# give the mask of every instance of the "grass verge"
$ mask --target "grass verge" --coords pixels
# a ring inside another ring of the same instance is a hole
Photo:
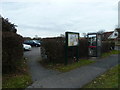
[[[118,72],[118,68],[120,71],[120,65],[118,65],[114,67],[109,70],[102,75],[96,78],[96,79],[84,86],[82,87],[85,88],[119,88],[117,87],[119,86],[120,89],[120,85],[117,84],[119,83],[118,82],[119,81],[120,84],[120,82],[119,80],[118,79],[118,76],[120,76],[120,72]]]
[[[20,67],[20,72],[17,72],[9,74],[3,74],[2,79],[2,88],[25,88],[32,83],[31,77],[28,73],[28,68],[26,62],[25,58],[24,60],[23,58],[22,63]]]
[[[120,51],[116,50],[111,50],[113,51],[107,52],[102,54],[102,57],[106,57],[111,55],[114,54],[120,54]]]
[[[63,72],[67,72],[76,68],[90,64],[95,62],[96,61],[88,60],[81,59],[80,61],[70,64],[66,65],[62,64],[55,64],[51,63],[47,64],[43,63],[45,64],[42,63],[43,66],[49,69],[57,70],[58,71]]]

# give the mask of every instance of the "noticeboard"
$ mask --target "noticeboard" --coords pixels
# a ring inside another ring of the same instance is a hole
[[[67,37],[67,44],[69,47],[72,46],[78,46],[79,42],[79,33],[70,32],[66,32],[66,37],[67,35],[66,39]]]
[[[79,33],[73,32],[66,32],[65,35],[66,35],[66,39],[65,52],[65,65],[67,65],[68,61],[68,52],[69,52],[68,48],[72,48],[75,49],[76,53],[76,55],[74,56],[76,59],[77,62],[79,58]],[[73,51],[72,53],[74,53]],[[75,47],[77,48],[74,48]]]

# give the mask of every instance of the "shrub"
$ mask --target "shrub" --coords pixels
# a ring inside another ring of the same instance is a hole
[[[63,63],[65,59],[65,38],[61,37],[57,37],[55,38],[46,38],[42,40],[43,44],[42,42],[41,50],[41,54],[43,59],[46,59],[46,62],[62,63]],[[79,42],[80,42],[79,49],[79,55],[80,59],[82,57],[87,57],[87,50],[88,52],[87,45],[87,39],[80,39]],[[69,62],[73,61],[73,58],[76,57],[77,53],[76,54],[77,50],[77,47],[71,47],[73,48],[69,47],[68,50],[68,56]]]
[[[63,63],[65,59],[65,38],[61,37],[58,37],[54,38],[45,38],[42,40],[42,44],[41,51],[42,58],[46,60],[46,62],[61,63],[59,62]],[[88,57],[88,43],[87,39],[83,38],[84,39],[80,39],[79,42],[79,56],[77,57],[82,58]],[[74,61],[74,57],[78,56],[77,55],[77,47],[68,47],[68,62]],[[102,41],[102,53],[109,52],[114,45],[114,43],[109,41]]]
[[[22,36],[16,34],[11,32],[3,32],[2,35],[2,66],[3,68],[2,69],[3,73],[6,73],[14,71],[18,69],[17,67],[19,66],[21,58],[23,57],[23,48],[22,44],[23,40]]]
[[[80,43],[79,48],[80,57],[87,57],[88,55],[88,43],[87,39],[80,39],[79,42]]]
[[[110,50],[114,50],[115,44],[113,41],[102,41],[102,53],[109,52]]]
[[[5,31],[16,33],[17,31],[16,26],[18,25],[15,25],[8,21],[10,20],[8,18],[4,19],[2,16],[2,32],[7,32]]]
[[[58,38],[60,37],[56,38],[47,38],[42,40],[42,45],[41,50],[42,54],[41,52],[43,58],[44,57],[46,53],[47,57],[47,61],[50,62],[63,62],[64,60],[64,44],[65,46],[64,42],[64,38]]]

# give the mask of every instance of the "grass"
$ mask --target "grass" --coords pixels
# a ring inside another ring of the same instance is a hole
[[[45,67],[51,69],[56,70],[62,72],[67,72],[76,68],[90,64],[95,62],[96,61],[88,60],[81,59],[80,61],[70,64],[66,65],[62,64],[55,64],[51,63],[47,64],[44,64]]]
[[[31,77],[28,73],[28,68],[25,60],[24,59],[20,67],[21,68],[21,72],[17,72],[9,74],[3,74],[2,78],[3,76],[2,80],[3,78],[2,83],[2,88],[25,88],[32,83]]]
[[[74,62],[76,63],[69,64],[65,66],[64,64],[60,64],[46,63],[40,62],[43,66],[49,69],[51,69],[56,70],[62,72],[67,72],[76,68],[90,64],[95,62],[95,61],[84,59],[82,59],[78,62]],[[109,56],[113,54],[120,54],[120,51],[116,50],[112,50],[112,51],[105,53],[103,53],[101,57],[103,58]]]
[[[120,51],[116,50],[111,50],[113,51],[107,52],[102,54],[102,57],[106,57],[111,55],[114,54],[120,54]]]
[[[31,77],[30,76],[26,74],[27,75],[19,75],[11,76],[11,77],[9,76],[3,77],[7,79],[3,81],[2,89],[3,88],[26,88],[29,84],[30,86],[31,80],[30,79]]]
[[[102,75],[96,78],[96,79],[84,86],[82,87],[85,88],[119,88],[117,87],[119,86],[120,89],[120,85],[119,85],[118,85],[118,81],[119,81],[119,84],[120,84],[120,81],[120,80],[119,80],[118,79],[118,76],[120,76],[120,72],[117,72],[120,70],[120,64],[112,68],[106,72]],[[119,70],[118,69],[119,67]]]

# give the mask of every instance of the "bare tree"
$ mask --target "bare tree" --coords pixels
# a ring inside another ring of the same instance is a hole
[[[65,37],[65,35],[64,34],[60,34],[60,37]]]
[[[106,30],[102,29],[97,32],[98,33],[103,34],[105,31]]]

